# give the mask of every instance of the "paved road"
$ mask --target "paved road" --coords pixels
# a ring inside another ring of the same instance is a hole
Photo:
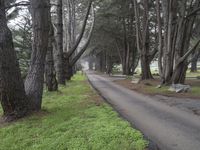
[[[142,95],[118,85],[117,85],[107,78],[91,73],[87,73],[88,78],[91,83],[108,102],[121,114],[130,122],[136,126],[140,130],[144,133],[146,137],[150,139],[158,145],[161,150],[200,150],[200,117],[199,117],[175,107],[171,107],[161,102],[155,100],[150,97]]]

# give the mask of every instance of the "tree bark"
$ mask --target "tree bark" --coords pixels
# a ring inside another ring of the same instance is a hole
[[[194,53],[193,54],[192,56],[193,58],[191,62],[191,72],[197,72],[198,71],[197,64],[198,60],[200,56],[200,51],[198,54]]]
[[[188,68],[188,58],[197,48],[200,43],[200,39],[193,48],[189,50],[190,42],[192,36],[192,32],[194,25],[196,17],[196,15],[192,15],[194,16],[190,16],[190,18],[186,19],[184,18],[183,20],[182,17],[178,23],[177,38],[175,48],[175,65],[172,78],[172,83],[177,84],[177,83],[181,83],[184,84],[186,75],[186,72]],[[193,9],[195,9],[199,7],[200,3],[199,1],[196,1]],[[181,17],[185,15],[185,10],[183,9],[184,11],[183,10],[180,16],[182,16]],[[191,9],[188,13],[190,13]]]
[[[94,30],[95,20],[95,15],[94,8],[92,5],[92,24],[88,34],[88,36],[84,45],[82,45],[84,46],[80,48],[80,50],[75,57],[71,59],[71,61],[68,59],[70,61],[67,66],[68,71],[66,72],[69,72],[69,75],[67,75],[71,77],[69,77],[70,79],[73,75],[73,67],[76,63],[81,57],[88,47],[90,43],[92,36],[92,34]],[[69,58],[69,53],[67,53],[67,57],[65,58]]]
[[[56,49],[54,50],[55,66],[56,71],[58,80],[58,83],[62,85],[65,85],[65,74],[64,63],[65,65],[64,61],[63,48],[63,11],[63,7],[62,3],[63,4],[62,0],[58,0],[57,3],[57,9],[56,14],[57,12],[56,26],[55,24],[56,28],[55,36],[56,42]]]
[[[161,80],[162,84],[164,82],[163,69],[163,62],[162,58],[163,54],[163,42],[162,27],[161,18],[160,14],[161,16],[160,7],[160,1],[158,0],[156,0],[156,13],[158,28],[158,63],[159,73]]]
[[[67,52],[69,52],[75,44],[76,40],[76,14],[75,4],[74,0],[67,0],[67,14],[68,12],[67,16],[68,14],[67,28],[66,26],[67,32],[67,47],[65,47],[64,51]]]
[[[66,67],[65,68],[65,77],[67,80],[71,80],[72,75],[73,76],[75,69],[75,65],[78,60],[82,55],[86,49],[89,44],[91,36],[87,39],[85,46],[83,46],[79,52],[76,51],[84,35],[90,13],[92,6],[92,0],[89,1],[86,14],[84,20],[80,33],[76,41],[75,40],[75,26],[74,28],[75,22],[75,9],[74,2],[73,2],[70,0],[68,0],[68,9],[69,19],[71,18],[73,20],[69,20],[68,26],[67,28],[68,32],[67,48],[64,53],[64,62]],[[93,32],[94,25],[92,25],[92,30]],[[91,32],[88,34],[91,35]],[[94,18],[94,14],[93,12],[93,16]],[[91,11],[94,12],[94,10]]]
[[[87,59],[89,70],[93,70],[94,60],[94,56],[90,54]]]
[[[87,12],[84,19],[83,25],[81,29],[81,31],[74,45],[72,45],[71,49],[67,52],[69,53],[68,56],[71,57],[78,47],[84,35],[87,23],[90,13],[92,6],[92,4],[93,0],[89,0],[88,7],[87,8]]]
[[[103,50],[100,55],[100,71],[104,73],[106,72],[106,60],[105,51]]]
[[[56,74],[54,66],[53,49],[53,44],[55,44],[54,35],[53,27],[51,21],[50,24],[50,28],[49,35],[48,48],[46,57],[45,72],[45,78],[46,84],[48,91],[57,91],[58,89],[58,85],[56,77]],[[49,19],[51,19],[50,17]]]
[[[0,0],[0,99],[6,121],[9,121],[25,116],[29,110],[28,107],[29,102],[25,94],[24,85],[21,75],[20,71],[19,66],[13,44],[12,34],[7,25],[7,22],[5,12],[5,5],[4,0]]]
[[[71,78],[73,75],[73,67],[70,63],[70,60],[69,53],[64,53],[64,57],[65,67],[65,77],[67,81],[71,80]]]
[[[159,33],[159,69],[162,80],[162,84],[168,84],[175,83],[173,84],[181,83],[183,84],[185,80],[186,73],[188,66],[188,58],[193,51],[195,51],[196,47],[199,45],[200,41],[198,41],[196,45],[190,50],[189,51],[190,42],[192,34],[192,30],[195,22],[196,14],[194,14],[188,18],[186,14],[190,14],[199,7],[200,3],[199,1],[191,1],[190,5],[186,0],[182,1],[172,0],[162,0],[162,12],[160,12],[159,4],[159,0],[156,0],[157,8],[157,17]],[[164,38],[162,42],[162,39],[161,14],[163,14],[164,25],[163,26],[164,32],[163,36]],[[188,5],[191,9],[187,9]],[[181,8],[179,9],[176,8]]]
[[[152,79],[153,77],[151,73],[150,66],[151,61],[150,60],[150,55],[149,38],[149,20],[148,15],[149,7],[148,9],[149,1],[147,0],[143,0],[142,3],[144,7],[143,14],[143,18],[141,24],[140,21],[140,17],[139,13],[138,8],[139,7],[136,0],[134,0],[134,6],[136,22],[136,33],[137,43],[137,47],[140,52],[140,56],[141,66],[142,73],[141,80],[145,80]],[[140,23],[142,27],[142,31],[140,28]]]
[[[112,72],[113,67],[113,63],[111,53],[113,52],[110,52],[110,55],[107,51],[106,54],[107,54],[106,59],[106,73],[110,75]]]
[[[100,54],[97,54],[96,58],[95,59],[95,71],[100,71]]]
[[[45,65],[45,60],[48,47],[49,27],[49,11],[50,7],[49,0],[44,0],[40,1],[36,0],[32,0],[31,2],[31,6],[33,25],[33,41],[32,50],[31,61],[29,70],[25,83],[25,87],[26,93],[31,103],[31,108],[33,111],[37,111],[41,109],[43,90],[44,77]]]

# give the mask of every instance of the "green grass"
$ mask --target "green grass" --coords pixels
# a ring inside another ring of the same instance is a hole
[[[191,77],[189,78],[193,77],[192,78],[200,77],[200,70],[197,71],[199,72],[193,72],[195,73],[191,72],[189,71],[191,70],[188,70],[186,76],[187,77]]]
[[[191,78],[193,78],[200,77],[200,71],[198,68],[198,71],[193,73],[194,72],[189,71],[191,70],[189,68],[187,71],[186,77]],[[158,68],[152,67],[151,68],[151,72],[154,76],[154,74],[159,74]],[[134,75],[137,77],[140,77],[141,72],[141,68],[136,68],[135,72],[138,73]]]
[[[177,93],[169,91],[168,88],[169,90],[169,86],[163,86],[162,88],[158,88],[150,86],[147,87],[146,86],[144,90],[148,93],[155,94],[167,94],[174,95],[174,94],[178,95]],[[200,87],[198,86],[192,86],[192,90],[188,93],[187,92],[188,96],[190,95],[193,96],[200,96]]]
[[[168,90],[169,88],[169,86],[164,86],[161,88],[157,88],[153,86],[146,86],[144,90],[148,93],[153,94],[173,94],[176,92],[172,92]]]
[[[130,124],[119,117],[117,113],[112,110],[112,108],[103,102],[99,105],[96,104],[95,99],[96,94],[91,89],[89,85],[85,81],[85,77],[77,74],[70,83],[65,87],[61,87],[59,92],[52,92],[54,93],[45,92],[43,99],[43,112],[21,120],[17,122],[0,127],[0,150],[144,150],[148,143],[143,139],[143,135],[138,131],[132,128]]]

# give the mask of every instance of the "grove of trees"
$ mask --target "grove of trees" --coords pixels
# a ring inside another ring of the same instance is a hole
[[[70,80],[75,71],[76,62],[78,61],[89,45],[94,27],[95,14],[92,0],[86,1],[60,0],[44,0],[40,1],[36,0],[25,1],[7,0],[0,0],[0,23],[1,27],[0,40],[0,99],[4,114],[5,121],[11,121],[25,116],[33,112],[41,110],[43,90],[45,82],[49,91],[58,91],[58,84],[65,85],[67,80]],[[8,23],[14,19],[18,19],[17,23],[15,28],[9,28]],[[85,16],[78,18],[79,14]],[[20,14],[23,19],[19,21]]]
[[[26,116],[32,112],[41,110],[44,83],[49,91],[57,91],[60,85],[66,85],[73,75],[77,70],[77,63],[81,57],[88,60],[90,69],[94,68],[93,63],[96,70],[110,74],[116,65],[122,64],[123,75],[133,75],[138,64],[141,63],[141,80],[154,79],[150,67],[152,61],[157,60],[159,68],[159,76],[162,84],[175,84],[180,83],[184,84],[189,64],[191,64],[191,71],[197,71],[197,62],[200,56],[200,0],[104,0],[106,1],[97,0],[0,0],[0,100],[4,113],[4,118],[8,121],[17,119]],[[14,26],[8,24],[14,20],[17,20]],[[20,15],[21,21],[18,20]]]
[[[199,58],[199,53],[200,49],[199,46],[200,40],[199,31],[200,21],[199,23],[200,1],[198,0],[124,0],[113,0],[109,1],[102,1],[98,3],[99,7],[96,17],[97,22],[95,28],[93,39],[90,47],[90,51],[86,54],[85,58],[88,58],[91,62],[96,64],[96,69],[103,72],[109,72],[110,68],[115,64],[122,64],[123,74],[128,75],[133,75],[140,59],[141,71],[141,80],[151,79],[153,78],[150,66],[152,61],[157,60],[159,68],[159,75],[161,79],[161,84],[181,83],[185,83],[186,72],[190,63],[192,63],[191,68],[193,72],[197,71],[197,62]]]

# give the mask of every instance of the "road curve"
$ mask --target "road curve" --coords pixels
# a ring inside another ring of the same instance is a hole
[[[158,145],[159,149],[164,150],[200,150],[200,117],[191,114],[175,107],[171,107],[161,102],[155,100],[147,96],[145,96],[125,88],[121,86],[117,85],[107,78],[88,72],[87,75],[88,79],[93,86],[115,109],[137,128],[143,132],[146,137],[150,139]]]

